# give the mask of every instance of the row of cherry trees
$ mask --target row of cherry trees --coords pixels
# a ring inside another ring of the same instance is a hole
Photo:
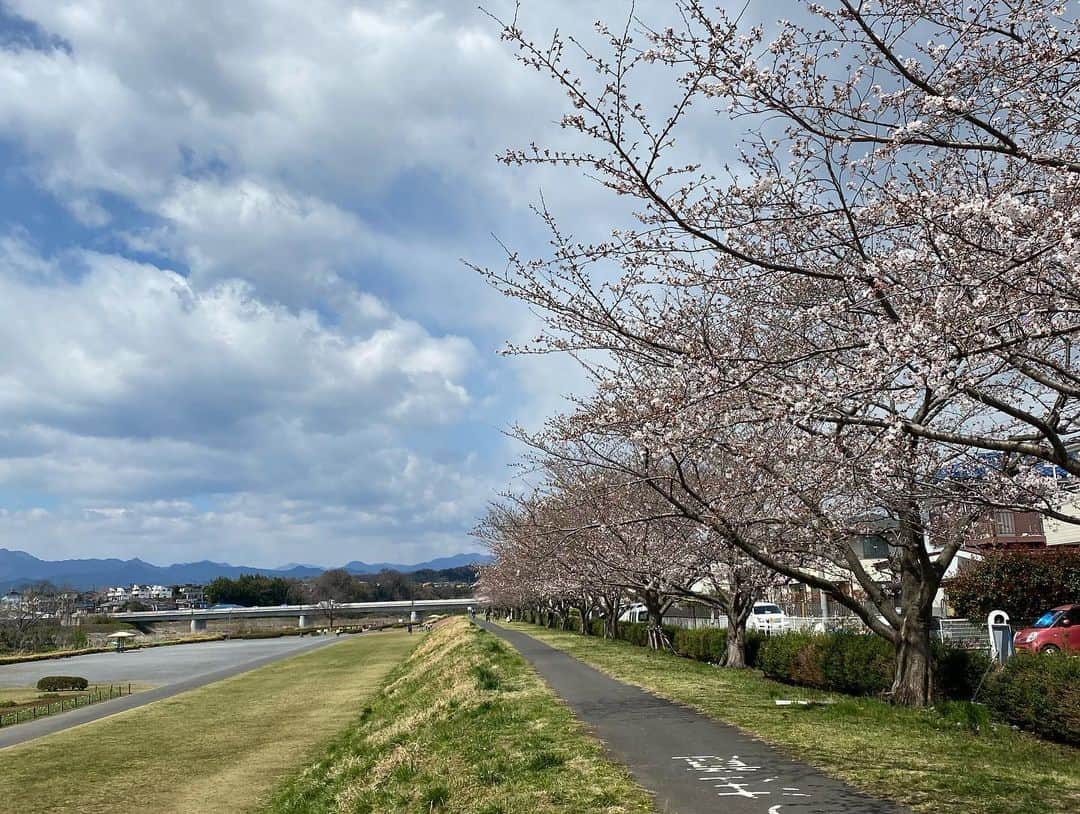
[[[502,30],[525,64],[561,86],[570,104],[561,126],[573,137],[568,147],[534,145],[505,153],[507,164],[548,164],[584,173],[637,209],[600,241],[574,237],[550,210],[540,211],[552,234],[550,255],[530,260],[511,253],[504,269],[480,269],[504,293],[529,304],[547,326],[534,342],[511,352],[567,352],[582,360],[595,390],[536,433],[521,432],[545,474],[543,487],[488,517],[484,532],[499,556],[499,585],[512,588],[515,561],[548,560],[553,575],[531,591],[584,590],[585,559],[635,576],[611,580],[646,600],[655,579],[666,597],[678,595],[714,548],[829,593],[897,648],[894,699],[918,706],[932,699],[929,615],[943,575],[978,517],[995,508],[1034,509],[1062,519],[1061,482],[1080,474],[1076,451],[1080,374],[1074,349],[1080,310],[1080,25],[1063,3],[1029,0],[839,0],[800,11],[811,23],[779,22],[772,34],[693,0],[678,1],[670,28],[654,29],[634,17],[614,30],[598,23],[593,42],[559,35],[539,46],[512,20]],[[864,568],[850,540],[884,523],[892,527],[892,554],[886,574]],[[743,131],[731,162],[717,167],[707,145],[709,117]]]

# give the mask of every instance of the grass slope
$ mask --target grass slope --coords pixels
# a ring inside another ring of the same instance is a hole
[[[520,656],[495,638],[459,617],[442,622],[398,669],[354,726],[332,745],[325,756],[279,792],[269,810],[276,813],[351,812],[374,814],[397,812],[434,812],[465,814],[635,814],[654,811],[648,795],[633,783],[626,770],[607,761],[598,742],[588,736]]]
[[[358,636],[93,723],[0,751],[0,784],[5,814],[43,814],[47,812],[115,812],[119,811],[190,812],[241,812],[256,809],[268,800],[275,784],[308,763],[357,713],[366,698],[378,688],[389,672],[415,646],[417,638],[397,632]]]
[[[941,814],[1042,814],[1080,811],[1080,750],[1045,742],[999,725],[976,735],[935,711],[901,709],[873,699],[834,696],[770,681],[754,670],[729,670],[627,644],[521,624],[510,625],[572,655],[617,678],[645,688],[661,696],[692,707],[782,747],[784,751],[873,794],[904,802],[916,810]],[[819,707],[776,707],[776,698],[831,699],[837,703]]]

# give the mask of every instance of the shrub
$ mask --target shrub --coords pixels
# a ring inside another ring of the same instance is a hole
[[[893,678],[895,659],[893,645],[876,635],[840,632],[826,634],[792,633],[762,638],[755,664],[768,676],[780,681],[858,695],[874,695],[882,693],[890,687]],[[983,652],[966,650],[935,643],[933,650],[936,691],[937,696],[944,699],[971,700],[989,666],[989,656]]]
[[[1048,609],[1066,603],[1080,601],[1080,548],[1062,546],[1041,550],[989,554],[980,562],[968,564],[947,586],[948,597],[960,615],[983,620],[990,611],[1000,609],[1008,612],[1014,624],[1032,621]]]
[[[760,647],[756,666],[770,678],[789,683],[804,683],[802,674],[806,672],[806,652],[815,647],[816,634],[793,632],[777,636],[770,636]],[[800,668],[799,661],[804,662]]]
[[[676,652],[680,655],[697,660],[711,663],[722,664],[726,661],[727,649],[727,630],[718,628],[700,628],[698,629],[680,629],[676,631],[673,641]],[[746,653],[747,665],[752,667],[757,665],[759,649],[766,637],[757,631],[746,631]]]
[[[1007,662],[1003,668],[990,674],[979,697],[997,718],[1019,726],[1047,738],[1080,746],[1080,658],[1074,657],[1019,654]]]
[[[816,657],[824,688],[855,695],[878,695],[890,688],[893,679],[895,659],[893,645],[877,635],[868,634],[834,633],[823,637],[824,641],[819,643]]]
[[[935,642],[933,652],[936,690],[939,697],[964,701],[972,700],[989,669],[991,661],[989,654],[985,651],[965,649]]]
[[[39,680],[36,685],[38,690],[45,692],[51,692],[77,690],[83,690],[87,688],[89,683],[86,678],[69,676],[46,676]]]

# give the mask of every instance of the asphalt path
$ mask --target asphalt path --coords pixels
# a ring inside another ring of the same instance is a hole
[[[0,686],[33,686],[41,676],[62,674],[83,676],[95,683],[120,683],[161,684],[151,689],[50,716],[0,729],[0,749],[20,744],[42,736],[94,721],[261,667],[279,660],[340,641],[339,637],[309,636],[274,639],[207,642],[128,651],[124,653],[93,654],[65,659],[0,666]]]
[[[528,635],[488,624],[478,623],[516,648],[588,728],[602,741],[615,759],[627,766],[638,782],[655,795],[658,810],[667,814],[898,814],[909,809],[868,797],[804,764],[796,761],[731,727],[637,688],[618,681]]]

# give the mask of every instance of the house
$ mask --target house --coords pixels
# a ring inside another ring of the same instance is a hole
[[[985,515],[972,526],[973,538],[964,545],[966,549],[975,551],[1029,549],[1046,547],[1048,540],[1044,528],[1043,517],[1040,513],[1032,511],[1019,511],[1008,509],[995,509]]]
[[[189,585],[176,586],[175,591],[177,598],[177,606],[180,608],[203,608],[207,606],[204,587],[200,585]]]

